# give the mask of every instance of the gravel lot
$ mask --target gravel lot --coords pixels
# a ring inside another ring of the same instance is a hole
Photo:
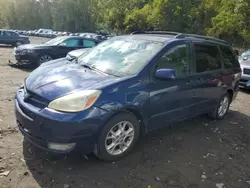
[[[82,156],[75,154],[71,154],[67,156],[57,156],[45,153],[33,147],[25,141],[16,128],[13,104],[14,95],[18,87],[23,83],[23,79],[28,75],[31,70],[24,70],[8,67],[8,60],[14,60],[11,47],[1,46],[0,51],[0,168],[0,172],[7,172],[6,176],[0,175],[0,188],[6,188],[99,188],[112,188],[116,187],[121,188],[165,188],[243,188],[250,187],[250,111],[249,107],[250,101],[250,96],[248,92],[244,91],[240,92],[231,107],[228,115],[224,120],[215,122],[210,120],[205,116],[198,117],[159,131],[142,138],[132,154],[120,161],[113,163],[106,163],[99,161],[93,156]],[[46,39],[31,38],[31,43],[40,43]]]

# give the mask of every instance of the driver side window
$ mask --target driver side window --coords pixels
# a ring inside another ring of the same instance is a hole
[[[180,44],[182,45],[177,45],[166,52],[160,59],[158,64],[157,69],[173,69],[176,77],[179,77],[187,75],[189,71],[189,63],[188,46],[185,44]]]

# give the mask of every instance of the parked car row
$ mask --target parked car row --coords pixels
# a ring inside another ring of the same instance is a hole
[[[54,31],[51,29],[41,29],[37,30],[31,30],[27,31],[21,30],[10,30],[22,35],[33,36],[43,37],[50,38],[54,38],[60,36],[79,36],[83,37],[92,38],[99,40],[105,40],[110,38],[115,35],[113,34],[108,34],[104,32],[99,31],[95,33],[74,33],[68,32]]]
[[[112,161],[120,159],[129,153],[142,135],[167,126],[175,122],[185,120],[201,114],[208,114],[212,119],[222,120],[227,113],[230,105],[237,95],[241,73],[239,62],[231,46],[225,41],[209,37],[203,36],[170,32],[153,32],[135,32],[130,35],[118,36],[105,41],[95,46],[98,42],[94,39],[81,36],[61,36],[41,45],[24,45],[15,49],[16,58],[24,59],[31,56],[39,66],[25,79],[24,84],[16,93],[15,102],[15,111],[18,127],[22,134],[34,145],[47,151],[59,153],[66,153],[76,150],[82,153],[88,154],[92,152],[101,160]],[[85,50],[70,52],[66,58],[57,59],[44,63],[45,61],[64,56],[69,51],[79,47],[86,47]]]
[[[26,36],[21,35],[18,33],[13,31],[0,29],[0,44],[10,45],[14,47],[15,46],[19,46],[23,44],[29,44],[30,42],[28,37]]]
[[[79,49],[90,48],[94,47],[95,46],[102,41],[96,39],[77,36],[61,36],[50,40],[47,42],[43,44],[32,44],[22,45],[15,48],[14,49],[14,54],[17,61],[17,62],[22,63],[29,63],[34,64],[38,66],[48,61],[59,58],[66,57],[67,53],[73,50]]]

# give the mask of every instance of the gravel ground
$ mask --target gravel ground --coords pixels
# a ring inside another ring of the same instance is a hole
[[[58,156],[46,153],[35,148],[24,140],[20,133],[16,129],[13,100],[17,88],[22,84],[25,77],[29,74],[30,70],[24,70],[8,67],[8,60],[14,60],[11,47],[1,46],[0,51],[0,188],[73,188],[129,188],[203,188],[243,188],[250,187],[250,124],[250,111],[249,107],[250,101],[250,96],[248,92],[244,91],[240,92],[236,100],[232,105],[229,113],[225,119],[221,121],[212,121],[205,116],[201,116],[191,120],[176,124],[171,127],[159,131],[142,138],[132,154],[120,161],[113,163],[106,163],[99,161],[93,156],[82,156],[75,154],[70,154],[66,156]],[[32,43],[40,43],[46,39],[31,38]],[[4,176],[1,172],[6,172]]]

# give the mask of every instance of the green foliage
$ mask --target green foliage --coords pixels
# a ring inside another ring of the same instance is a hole
[[[55,30],[64,30],[74,32],[91,32],[100,29],[121,34],[131,32],[137,30],[168,30],[182,32],[211,35],[225,39],[233,43],[248,45],[250,42],[250,0],[0,0],[0,27],[4,28],[7,27],[17,29],[27,29],[52,28]]]

